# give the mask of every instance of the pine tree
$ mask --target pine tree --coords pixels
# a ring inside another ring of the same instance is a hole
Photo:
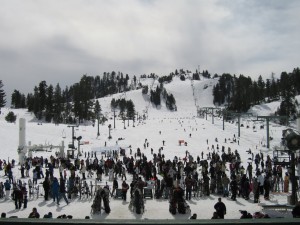
[[[134,104],[132,100],[130,100],[126,102],[127,114],[127,118],[130,119],[134,120],[135,112],[135,108]]]
[[[3,85],[4,86],[2,82],[2,80],[0,80],[0,114],[1,112],[1,108],[5,106],[6,104],[6,98],[5,100],[6,95],[3,89]]]
[[[259,88],[258,85],[258,84],[255,80],[252,85],[251,92],[252,101],[251,102],[256,105],[257,104],[259,104],[260,98],[261,100]]]
[[[11,111],[6,115],[5,119],[7,122],[14,123],[16,120],[17,116]]]
[[[51,85],[49,85],[46,90],[46,94],[45,107],[45,119],[47,122],[51,122],[51,121],[53,117],[54,112],[53,109],[54,109],[53,104],[53,86]]]
[[[34,97],[32,93],[28,93],[27,96],[26,100],[27,98],[27,108],[29,112],[33,112],[34,108]]]
[[[155,105],[156,106],[161,105],[161,96],[160,98],[161,92],[161,90],[158,85],[155,92],[153,92],[153,102]]]
[[[95,103],[94,109],[95,119],[99,120],[101,115],[101,110],[102,112],[101,105],[99,103],[98,98],[95,102]]]
[[[294,86],[292,84],[292,77],[291,75],[286,73],[287,72],[282,72],[280,82],[281,89],[281,93],[282,101],[279,108],[277,112],[279,116],[287,116],[292,119],[295,119],[297,114],[297,109],[298,103],[295,99],[295,95],[296,91]]]
[[[166,101],[166,105],[168,109],[173,110],[176,108],[176,102],[174,97],[171,93],[170,95],[168,94],[167,93]]]
[[[14,90],[14,91],[11,98],[11,107],[16,109],[21,108],[22,102],[22,97],[21,93],[17,90]]]
[[[267,98],[267,102],[270,102],[271,94],[271,83],[270,79],[268,79],[266,80],[265,93],[265,97]]]
[[[262,99],[263,100],[264,100],[265,94],[265,83],[262,78],[262,76],[260,75],[257,82],[258,91],[257,96],[258,94],[258,105]]]
[[[34,87],[33,103],[33,111],[35,116],[40,120],[42,119],[42,113],[40,101],[39,90],[37,86]]]
[[[293,83],[296,89],[296,94],[299,95],[300,93],[300,71],[299,67],[297,68],[295,68],[292,73],[292,75]]]
[[[59,123],[63,122],[62,111],[63,113],[64,107],[63,98],[60,86],[61,85],[57,84],[54,91],[53,98],[53,115],[54,123],[58,124]]]
[[[38,90],[38,94],[39,102],[40,106],[39,106],[41,111],[43,111],[45,109],[46,103],[47,93],[46,95],[47,85],[46,81],[41,81],[39,84]]]

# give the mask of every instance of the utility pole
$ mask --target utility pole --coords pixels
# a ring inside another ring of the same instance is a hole
[[[67,126],[72,128],[72,147],[70,148],[75,149],[74,140],[74,136],[75,138],[74,133],[74,128],[80,126],[78,125],[69,125]]]
[[[275,118],[279,118],[286,119],[286,123],[287,123],[286,125],[288,125],[288,121],[288,116],[257,116],[257,119],[262,118],[260,119],[264,119],[266,120],[266,124],[267,138],[267,148],[269,148],[270,147],[269,142],[270,142],[269,137],[270,139],[269,134],[269,120]]]
[[[115,107],[113,113],[114,111],[114,130],[116,128],[115,124],[115,120],[116,116],[115,113]]]

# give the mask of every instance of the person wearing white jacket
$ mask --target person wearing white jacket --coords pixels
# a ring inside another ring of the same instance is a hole
[[[260,195],[263,195],[264,193],[264,188],[263,187],[264,183],[264,179],[265,179],[263,175],[260,173],[257,178],[258,179],[259,185]]]

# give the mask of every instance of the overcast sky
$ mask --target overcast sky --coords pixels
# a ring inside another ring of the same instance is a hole
[[[279,76],[282,71],[291,72],[295,67],[299,67],[300,37],[300,1],[295,0],[177,0],[43,0],[0,0],[0,79],[3,83],[8,103],[14,88],[25,94],[33,91],[34,87],[44,80],[55,87],[58,82],[63,89],[79,81],[83,74],[92,76],[101,75],[105,72],[119,71],[130,76],[153,73],[160,75],[167,75],[176,69],[201,70],[208,70],[211,74],[218,73],[242,74],[256,79],[260,74],[265,78],[269,78],[272,72]]]

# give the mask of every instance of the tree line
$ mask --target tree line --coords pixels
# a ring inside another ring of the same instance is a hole
[[[298,102],[296,101],[295,96],[300,94],[300,68],[295,68],[292,72],[288,73],[286,72],[282,72],[279,79],[275,79],[274,74],[272,74],[271,78],[264,81],[260,75],[257,81],[256,81],[242,75],[238,76],[227,74],[222,74],[219,78],[217,85],[214,86],[213,91],[213,103],[218,106],[225,105],[230,110],[238,112],[247,112],[251,106],[270,102],[280,100],[281,102],[280,106],[274,114],[281,116],[287,116],[291,118],[296,118]]]
[[[141,88],[144,95],[149,93],[150,100],[156,107],[161,105],[161,101],[165,101],[166,105],[169,110],[176,110],[176,101],[172,93],[168,93],[164,86],[165,83],[172,82],[174,76],[179,76],[184,81],[187,74],[193,74],[189,79],[200,80],[201,76],[206,79],[211,79],[210,73],[206,70],[201,73],[197,70],[193,73],[182,69],[176,70],[168,75],[159,77],[153,73],[147,76],[142,74],[140,78],[158,79],[159,85],[149,91],[148,85],[142,86],[135,75],[130,81],[128,74],[124,75],[120,72],[104,72],[102,77],[83,75],[79,82],[63,89],[58,84],[54,87],[52,84],[48,85],[45,81],[41,81],[38,85],[34,87],[33,92],[25,95],[16,90],[12,93],[11,100],[11,108],[27,108],[29,112],[33,112],[37,119],[57,123],[72,123],[99,119],[101,114],[101,107],[97,99],[103,97],[114,94]],[[214,74],[213,79],[219,78],[218,82],[213,88],[213,103],[217,106],[225,106],[230,110],[238,112],[246,112],[254,105],[271,102],[277,100],[281,101],[280,106],[276,112],[277,115],[282,115],[292,117],[296,117],[298,103],[295,99],[295,96],[300,94],[300,68],[295,68],[291,73],[282,72],[279,79],[275,79],[274,73],[270,79],[264,81],[260,75],[257,81],[243,75],[238,76],[225,73],[221,75]],[[133,118],[135,113],[134,104],[121,99],[117,100],[114,99],[111,104],[112,110],[118,108],[121,117]],[[6,103],[2,80],[0,80],[0,110]]]
[[[55,87],[52,84],[48,85],[46,81],[42,81],[33,89],[33,93],[29,93],[26,97],[17,90],[12,93],[11,108],[27,108],[29,112],[33,112],[37,119],[44,119],[48,122],[61,123],[68,123],[81,122],[85,120],[94,120],[99,118],[101,107],[96,99],[110,95],[134,89],[138,87],[136,76],[133,77],[133,83],[129,85],[129,77],[127,73],[124,77],[123,73],[118,73],[114,72],[109,73],[105,72],[102,77],[98,76],[92,77],[94,76],[83,75],[78,83],[73,84],[69,87],[67,86],[63,90],[58,83]]]

